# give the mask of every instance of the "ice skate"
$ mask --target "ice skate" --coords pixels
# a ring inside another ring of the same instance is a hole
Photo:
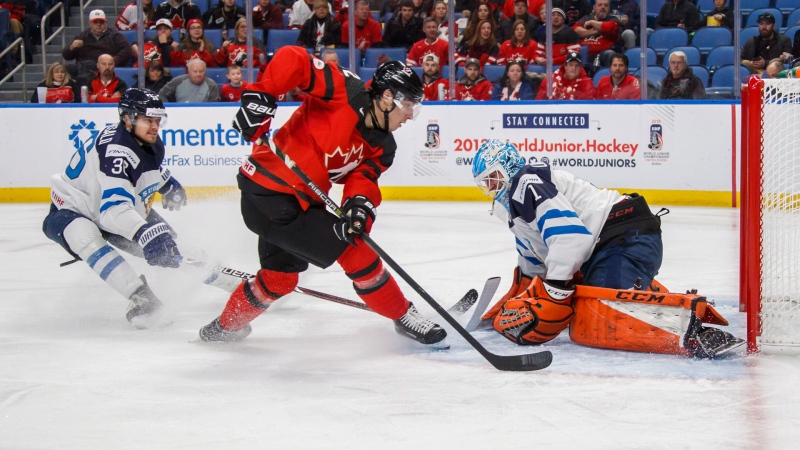
[[[173,322],[166,317],[162,302],[156,297],[150,288],[143,274],[141,277],[143,284],[128,298],[131,302],[126,315],[126,319],[136,328],[143,329],[157,327],[164,327],[169,325]]]
[[[222,327],[220,323],[220,318],[218,317],[209,324],[201,328],[199,332],[200,339],[205,342],[238,342],[246,338],[252,331],[251,325],[247,324],[240,330],[227,330]]]
[[[449,346],[446,341],[447,332],[437,324],[427,319],[418,312],[412,303],[409,302],[409,308],[405,315],[394,321],[396,331],[400,334],[410,338],[422,344],[439,349],[447,349]]]

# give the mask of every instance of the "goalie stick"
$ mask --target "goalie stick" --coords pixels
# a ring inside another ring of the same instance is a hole
[[[368,311],[373,311],[364,303],[313,290],[299,286],[295,286],[294,292],[300,293],[325,300]],[[218,265],[214,265],[198,260],[191,258],[183,258],[183,262],[190,265],[200,267],[207,268],[219,273],[224,274],[238,278],[248,280],[255,277],[255,275],[242,271]],[[458,316],[463,314],[471,308],[479,298],[478,293],[475,289],[470,289],[466,294],[448,309],[449,313]]]
[[[455,330],[492,365],[499,370],[512,371],[530,371],[543,369],[549,366],[552,361],[552,353],[547,351],[518,355],[498,355],[487,350],[445,310],[379,246],[371,238],[367,233],[362,233],[359,237],[374,251],[440,315]],[[283,161],[285,165],[307,185],[334,214],[341,218],[344,214],[335,202],[306,175],[286,153],[275,145],[271,139],[268,144],[273,152]],[[255,144],[262,145],[266,144],[259,138]]]

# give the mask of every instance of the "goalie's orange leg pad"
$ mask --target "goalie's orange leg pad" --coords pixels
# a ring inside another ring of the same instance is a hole
[[[297,284],[299,277],[298,273],[287,273],[261,269],[253,279],[241,283],[231,295],[220,318],[220,323],[225,330],[239,330],[254,319],[269,307],[269,305],[281,297],[293,291]]]
[[[357,294],[373,311],[392,320],[396,320],[403,316],[408,310],[409,304],[395,280],[384,267],[382,262],[375,252],[362,242],[355,246],[349,246],[337,260],[347,275],[353,282],[353,286]]]

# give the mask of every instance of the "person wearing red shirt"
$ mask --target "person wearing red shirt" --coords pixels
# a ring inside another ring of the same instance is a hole
[[[493,23],[489,21],[481,21],[478,27],[478,31],[469,41],[463,42],[456,52],[455,61],[457,65],[464,64],[467,59],[474,58],[480,60],[481,67],[485,64],[495,64],[499,53],[499,45],[496,43]]]
[[[496,63],[499,65],[505,65],[511,61],[523,61],[523,66],[534,62],[538,49],[538,45],[535,41],[531,39],[529,31],[524,21],[518,19],[513,26],[513,33],[512,38],[501,44]]]
[[[125,6],[115,22],[115,27],[118,31],[129,30],[136,30],[141,20],[138,20],[138,9],[137,2],[133,2]],[[155,8],[152,3],[152,0],[142,0],[143,13],[145,17],[145,29],[149,29],[155,22],[154,18],[155,12]]]
[[[226,76],[230,83],[221,86],[220,91],[221,101],[228,102],[239,102],[243,92],[248,85],[246,81],[243,81],[243,76],[241,66],[233,65],[228,67]]]
[[[595,98],[595,88],[592,79],[588,77],[583,67],[580,55],[576,52],[571,52],[567,55],[565,64],[553,73],[552,90],[552,100],[591,100]],[[539,87],[536,100],[547,100],[547,79],[545,79]]]
[[[425,57],[431,54],[435,55],[439,61],[443,61],[445,64],[449,61],[448,56],[448,42],[442,39],[438,38],[439,28],[435,19],[429,17],[424,20],[423,29],[426,37],[413,45],[407,55],[406,64],[410,66],[422,66]]]
[[[629,61],[627,55],[616,53],[612,56],[610,70],[610,75],[602,77],[597,86],[595,98],[599,100],[621,99],[626,100],[636,100],[641,99],[641,92],[639,80],[635,77],[628,74],[628,67]]]
[[[492,83],[488,81],[481,71],[482,65],[478,59],[471,58],[466,60],[465,69],[465,75],[456,81],[455,92],[455,99],[461,101],[484,100],[490,100],[493,87]]]
[[[253,8],[252,15],[254,28],[259,28],[263,29],[264,43],[267,46],[268,42],[269,29],[274,29],[279,30],[283,28],[283,12],[281,8],[271,3],[271,0],[258,0],[258,4]]]
[[[583,17],[574,24],[573,28],[581,39],[580,45],[587,47],[589,55],[592,59],[599,57],[599,62],[601,66],[606,67],[609,65],[611,57],[615,52],[612,49],[616,44],[619,39],[620,28],[619,23],[617,18],[609,15],[610,9],[610,0],[596,0],[594,6],[593,14]]]
[[[515,14],[514,7],[517,1],[518,0],[505,0],[503,8],[503,15],[508,18],[511,18]],[[536,13],[540,10],[541,6],[545,5],[546,1],[544,0],[528,0],[527,3],[528,7],[528,11]]]
[[[243,66],[247,65],[247,48],[246,44],[248,28],[246,20],[247,19],[243,18],[238,20],[234,29],[234,35],[233,39],[224,41],[216,53],[214,57],[216,64],[220,67],[226,67],[232,65],[238,65]],[[252,46],[253,61],[252,68],[259,68],[266,64],[266,57],[262,49],[263,45],[257,38],[253,38],[253,48]]]
[[[553,8],[551,17],[552,23],[552,44],[553,54],[552,61],[553,65],[563,65],[569,52],[580,52],[580,38],[574,30],[570,27],[565,25],[566,14],[561,8]],[[536,64],[542,65],[546,64],[546,27],[541,25],[537,31],[536,39],[538,43],[537,55],[535,60]]]
[[[356,24],[355,35],[355,47],[361,50],[362,56],[366,49],[375,46],[379,46],[382,42],[382,28],[380,24],[371,17],[369,3],[362,0],[356,3],[355,20]],[[342,39],[341,41],[343,45],[349,45],[349,22],[345,22],[342,27]]]
[[[424,71],[421,79],[423,87],[424,100],[434,101],[439,100],[449,100],[449,81],[441,77],[440,70],[440,60],[435,54],[429,54],[424,57],[422,66]]]
[[[216,67],[216,63],[213,56],[216,52],[216,48],[204,35],[204,29],[202,20],[198,19],[192,19],[187,22],[187,35],[182,41],[178,48],[185,63],[193,59],[200,59],[204,61],[208,67]]]
[[[90,83],[88,89],[88,103],[118,103],[122,94],[127,88],[126,82],[118,78],[114,71],[115,65],[114,59],[111,55],[103,54],[98,57],[97,67],[98,69],[97,73]]]
[[[187,63],[183,53],[178,50],[179,44],[172,39],[172,26],[170,21],[166,19],[159,19],[156,23],[156,31],[157,35],[146,39],[144,43],[144,52],[143,59],[146,68],[151,61],[160,61],[164,67],[183,67]],[[137,61],[133,66],[138,68],[138,45],[134,44],[131,46],[134,56]]]

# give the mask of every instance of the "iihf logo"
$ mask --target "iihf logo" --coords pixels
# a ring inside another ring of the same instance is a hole
[[[440,145],[440,129],[438,124],[433,121],[427,125],[427,135],[425,145],[426,148],[433,149],[438,149]]]
[[[661,124],[657,123],[652,123],[650,129],[649,138],[648,149],[655,150],[661,150],[663,146],[663,128]]]

